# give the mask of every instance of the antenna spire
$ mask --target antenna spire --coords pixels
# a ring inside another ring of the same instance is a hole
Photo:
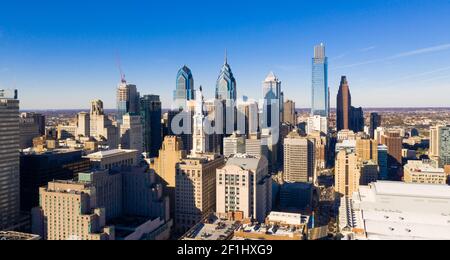
[[[228,64],[228,59],[227,50],[225,47],[225,64]]]

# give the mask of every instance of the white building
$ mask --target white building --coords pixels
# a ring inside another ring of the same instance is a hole
[[[245,136],[242,135],[237,133],[235,133],[229,137],[224,138],[223,144],[224,146],[224,156],[227,157],[238,154],[244,154],[246,150],[245,141]]]
[[[348,233],[351,230],[359,232],[359,236],[348,235],[346,238],[359,238],[373,240],[450,240],[450,186],[444,185],[416,184],[411,184],[400,182],[390,182],[380,181],[366,186],[360,186],[359,190],[353,194],[352,202],[346,209],[346,211],[340,211],[341,220],[340,223],[349,223],[348,227],[339,226],[341,230],[346,229]],[[357,221],[345,221],[345,216],[352,218]]]
[[[317,116],[312,116],[308,118],[307,123],[307,134],[311,134],[313,132],[318,131],[322,132],[326,134],[328,133],[328,122],[327,117],[320,116],[316,115]]]
[[[90,159],[93,166],[102,169],[111,169],[116,167],[131,166],[137,166],[137,162],[136,159],[138,154],[136,150],[130,150],[116,149],[114,150],[102,151],[88,155],[86,158]]]
[[[218,214],[226,216],[231,212],[237,213],[238,212],[242,213],[244,219],[253,218],[262,223],[265,219],[267,215],[271,210],[272,202],[271,190],[272,183],[271,178],[268,172],[268,161],[263,157],[259,158],[246,155],[236,155],[228,160],[227,164],[222,168],[217,170],[216,203],[216,210]]]
[[[137,150],[140,156],[143,152],[143,128],[141,120],[141,117],[137,115],[125,114],[122,119],[123,123],[120,127],[121,144],[121,148],[124,149]]]
[[[434,184],[438,184],[445,185],[447,182],[447,175],[443,168],[438,168],[436,163],[430,161],[410,160],[404,167],[404,181],[408,183],[415,183]]]

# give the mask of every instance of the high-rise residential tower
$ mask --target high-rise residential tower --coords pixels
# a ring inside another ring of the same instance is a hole
[[[292,131],[284,141],[284,174],[283,179],[287,182],[312,182],[313,180],[315,168],[315,151],[314,142],[306,138],[300,136],[297,131]]]
[[[161,122],[162,112],[162,107],[160,97],[156,95],[144,95],[140,100],[141,118],[143,127],[143,131],[144,151],[150,158],[156,157],[161,146],[162,142],[162,126]]]
[[[348,83],[346,76],[342,76],[339,88],[337,99],[337,123],[336,121],[337,129],[338,131],[343,130],[350,130],[351,128],[352,121],[351,119],[352,115],[351,102],[351,96]]]
[[[19,131],[19,102],[16,90],[0,90],[0,230],[11,228],[19,220],[20,206],[20,183],[19,164],[20,160],[19,147],[20,138]]]
[[[328,73],[328,59],[325,54],[325,48],[324,43],[314,47],[314,55],[312,69],[312,103],[311,116],[319,116],[328,117],[329,115],[330,104],[329,100]]]

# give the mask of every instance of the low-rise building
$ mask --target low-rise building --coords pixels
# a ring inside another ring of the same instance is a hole
[[[95,153],[90,154],[86,156],[91,162],[94,167],[101,169],[111,169],[116,167],[131,166],[137,166],[138,162],[137,163],[138,152],[135,150],[113,149],[115,150],[102,151]]]
[[[429,161],[416,161],[410,160],[404,167],[404,181],[407,183],[412,183],[435,184],[447,184],[447,175],[444,169],[436,167],[433,162]]]

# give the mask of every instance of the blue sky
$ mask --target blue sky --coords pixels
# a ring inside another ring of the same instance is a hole
[[[186,64],[193,70],[196,88],[202,84],[208,98],[213,96],[216,79],[224,60],[224,49],[228,50],[230,64],[237,80],[238,94],[261,98],[261,82],[272,69],[282,81],[285,96],[296,101],[298,107],[309,107],[311,90],[311,61],[314,45],[322,42],[326,43],[330,66],[329,81],[334,106],[340,75],[347,75],[355,105],[367,107],[428,106],[450,106],[450,0],[400,0],[268,1],[264,0],[192,1],[115,1],[51,1],[47,0],[33,1],[16,0],[3,2],[0,11],[0,88],[18,88],[23,109],[87,108],[91,99],[101,98],[109,109],[114,107],[115,90],[120,78],[117,62],[119,56],[128,81],[137,85],[142,94],[160,94],[165,107],[169,107],[178,69]]]

